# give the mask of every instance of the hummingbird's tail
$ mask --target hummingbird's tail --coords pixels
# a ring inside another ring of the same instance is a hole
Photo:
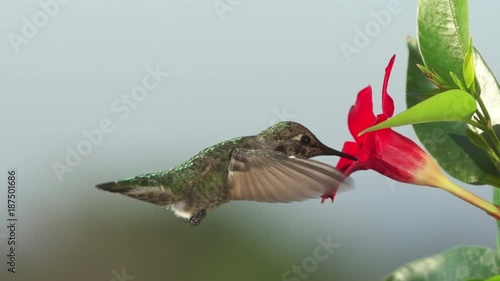
[[[117,193],[126,193],[132,191],[130,190],[145,188],[151,188],[159,185],[158,178],[159,175],[156,173],[152,173],[150,174],[145,174],[129,178],[127,178],[111,182],[108,182],[96,185],[96,188],[107,191]]]
[[[173,194],[170,189],[165,187],[158,182],[157,174],[147,174],[145,175],[137,176],[132,178],[128,178],[111,182],[108,182],[96,185],[96,188],[110,192],[118,193],[137,199],[145,201],[161,206],[168,206],[180,200],[180,197]]]
[[[112,192],[123,193],[130,189],[126,187],[124,187],[116,182],[118,181],[114,181],[112,182],[108,182],[96,185],[96,188],[107,191]]]
[[[107,191],[115,193],[126,193],[131,190],[137,187],[137,185],[133,183],[133,179],[126,179],[117,181],[109,182],[108,182],[96,185],[96,188]]]

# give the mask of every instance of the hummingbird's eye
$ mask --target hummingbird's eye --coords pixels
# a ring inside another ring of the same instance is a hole
[[[307,145],[311,142],[311,138],[307,135],[303,135],[300,140],[301,144],[306,145]]]

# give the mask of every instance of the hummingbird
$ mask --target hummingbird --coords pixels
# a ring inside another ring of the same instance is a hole
[[[246,200],[262,202],[291,202],[317,197],[323,193],[337,187],[345,178],[342,172],[327,164],[309,158],[322,155],[333,155],[358,160],[354,157],[326,146],[309,130],[301,124],[290,121],[284,121],[269,127],[256,135],[240,137],[225,141],[204,149],[187,161],[171,169],[95,185],[98,189],[121,194],[173,210],[174,214],[194,226],[198,225],[210,210],[232,200]]]

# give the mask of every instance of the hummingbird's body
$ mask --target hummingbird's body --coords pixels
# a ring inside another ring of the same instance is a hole
[[[99,189],[116,192],[161,206],[171,208],[177,216],[196,226],[206,214],[206,210],[213,209],[231,200],[248,200],[270,202],[288,202],[301,200],[319,195],[329,188],[335,188],[339,182],[343,180],[343,175],[331,166],[307,158],[319,155],[336,155],[353,158],[323,145],[308,129],[297,123],[291,122],[280,122],[257,135],[237,138],[219,143],[203,150],[184,163],[172,169],[97,185]]]

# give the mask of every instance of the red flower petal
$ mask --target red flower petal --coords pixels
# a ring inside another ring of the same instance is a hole
[[[345,142],[343,147],[342,152],[349,154],[353,156],[357,156],[359,154],[360,148],[359,144],[354,142]],[[354,162],[353,160],[343,157],[341,157],[338,162],[336,168],[340,170],[341,171],[346,171]]]
[[[395,108],[393,99],[392,98],[389,94],[387,90],[390,77],[391,73],[394,63],[396,55],[395,56],[394,54],[385,70],[385,74],[384,78],[382,96],[382,104],[383,112],[387,117],[391,117],[394,113],[394,108]]]
[[[348,117],[348,126],[350,131],[356,142],[361,143],[365,137],[365,135],[358,137],[358,134],[365,129],[371,126],[376,122],[376,118],[373,112],[372,89],[370,85],[359,92],[357,98],[356,104],[351,108]]]
[[[426,160],[425,153],[418,145],[408,138],[390,129],[383,129],[369,134],[365,141],[358,157],[358,162],[363,163],[363,167],[372,169],[386,176],[401,182],[406,182],[410,183],[414,182],[416,176],[420,170],[425,164]]]
[[[321,204],[323,204],[327,199],[331,199],[332,204],[333,203],[336,193],[336,192],[331,194],[325,195],[327,194],[321,195]]]
[[[375,116],[373,112],[372,89],[368,86],[358,93],[356,104],[350,110],[348,117],[348,123],[349,129],[356,142],[345,142],[342,152],[358,157],[356,161],[344,158],[340,158],[336,168],[344,172],[345,177],[356,171],[371,169],[397,181],[422,185],[439,186],[442,175],[435,161],[421,148],[413,141],[389,128],[366,133],[358,138],[359,133],[365,129],[388,119],[394,114],[394,102],[387,89],[395,59],[394,55],[385,70],[385,75],[383,84],[382,99],[383,114]],[[322,203],[329,198],[333,201],[337,191],[338,186],[326,191],[322,196]]]

